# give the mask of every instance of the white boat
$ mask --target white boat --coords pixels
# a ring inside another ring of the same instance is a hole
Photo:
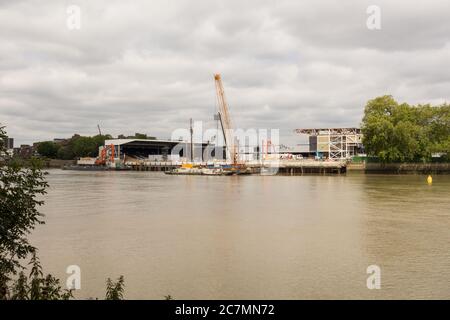
[[[226,175],[232,175],[233,173],[234,172],[224,170],[221,168],[202,168],[201,170],[203,175],[219,176]]]
[[[164,172],[167,174],[174,175],[200,175],[213,176],[217,176],[232,175],[233,173],[232,171],[221,169],[223,168],[206,168],[186,167],[181,167],[168,171]]]

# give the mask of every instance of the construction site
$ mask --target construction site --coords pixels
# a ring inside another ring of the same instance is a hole
[[[364,154],[361,130],[357,128],[301,128],[293,130],[293,134],[307,136],[309,144],[290,147],[275,143],[268,137],[262,139],[258,137],[256,144],[242,143],[234,134],[235,130],[220,74],[215,74],[214,79],[217,102],[217,112],[214,116],[221,139],[213,141],[194,141],[192,119],[190,119],[190,138],[175,140],[151,139],[114,139],[106,140],[104,146],[100,147],[98,158],[82,158],[78,160],[77,165],[70,168],[76,170],[125,170],[148,171],[163,171],[168,174],[215,175],[250,174],[274,174],[291,175],[314,174],[341,174],[346,172],[347,164],[353,157]]]

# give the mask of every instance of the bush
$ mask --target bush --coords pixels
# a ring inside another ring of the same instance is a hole
[[[41,170],[41,163],[36,159],[31,159],[29,168],[25,168],[13,160],[5,156],[3,160],[3,164],[0,168],[0,300],[10,299],[15,300],[64,300],[72,297],[72,291],[63,289],[60,284],[60,280],[50,274],[44,275],[41,265],[37,256],[37,248],[31,245],[27,237],[36,226],[44,223],[43,216],[37,209],[45,203],[39,198],[46,194],[47,183],[45,179],[45,175]],[[124,290],[124,279],[121,275],[116,283],[108,279],[106,299],[122,299]],[[20,263],[31,257],[28,265],[30,269],[29,276],[24,273],[27,268]],[[6,135],[4,128],[0,126],[0,142]],[[5,152],[4,146],[0,143],[0,155]]]

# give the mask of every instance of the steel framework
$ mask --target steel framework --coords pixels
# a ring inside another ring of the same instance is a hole
[[[295,132],[299,134],[306,134],[312,136],[322,137],[325,138],[328,155],[331,160],[342,160],[350,158],[355,155],[355,150],[362,147],[362,136],[360,128],[312,128],[310,129],[296,129]],[[319,146],[319,141],[316,142]]]

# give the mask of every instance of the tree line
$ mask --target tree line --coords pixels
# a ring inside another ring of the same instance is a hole
[[[450,161],[450,104],[445,104],[434,106],[428,104],[410,105],[406,103],[399,104],[392,96],[386,95],[370,100],[366,105],[362,122],[363,144],[368,156],[377,158],[383,162],[430,162],[434,156],[446,161]]]
[[[37,151],[40,156],[53,159],[71,160],[82,157],[96,157],[98,154],[99,147],[104,145],[106,139],[107,140],[114,139],[110,134],[91,136],[81,136],[76,134],[71,138],[60,142],[50,141],[37,142]],[[137,133],[133,136],[118,135],[118,139],[155,139],[154,137],[150,137],[145,134]]]
[[[47,141],[39,142],[37,145],[37,151],[40,156],[53,159],[71,160],[80,157],[94,157],[98,155],[98,150],[100,146],[104,145],[105,140],[113,138],[109,135],[97,135],[92,137],[75,135],[71,138],[61,142]]]

